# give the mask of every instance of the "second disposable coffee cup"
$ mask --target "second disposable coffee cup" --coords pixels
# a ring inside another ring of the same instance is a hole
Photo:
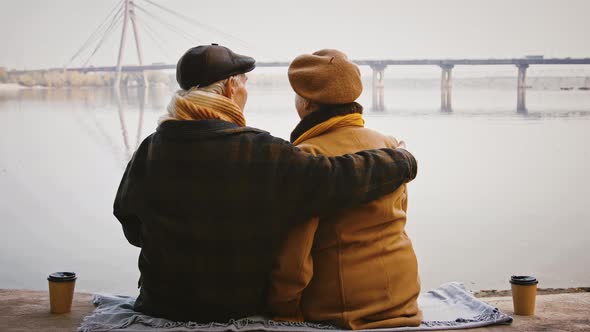
[[[51,313],[61,314],[70,312],[73,299],[75,284],[77,278],[75,272],[56,272],[49,275],[47,279],[49,286],[50,308]]]
[[[518,315],[534,315],[535,311],[535,307],[537,287],[538,282],[536,278],[531,276],[512,276],[510,280],[511,286],[514,309],[514,313]]]

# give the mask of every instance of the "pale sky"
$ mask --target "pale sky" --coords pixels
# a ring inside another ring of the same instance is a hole
[[[385,1],[304,0],[292,1],[270,0],[226,0],[222,1],[168,0],[150,0],[186,15],[196,22],[214,27],[244,41],[245,45],[221,35],[177,19],[144,0],[135,0],[137,4],[150,14],[138,10],[139,31],[145,63],[159,62],[174,63],[185,50],[193,46],[218,42],[242,53],[253,56],[260,61],[272,60],[289,61],[301,53],[309,53],[322,48],[335,48],[343,50],[353,59],[468,58],[497,58],[542,55],[546,57],[590,57],[590,18],[590,0],[485,0],[441,0]],[[11,69],[59,67],[67,63],[120,0],[1,0],[0,5],[0,66]],[[93,65],[115,65],[121,32],[120,23],[89,63]],[[129,29],[124,64],[138,64],[131,28]],[[92,47],[72,63],[79,66],[88,58]],[[182,31],[189,36],[181,37]]]

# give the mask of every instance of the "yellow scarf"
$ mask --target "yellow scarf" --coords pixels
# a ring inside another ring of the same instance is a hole
[[[345,115],[333,117],[311,128],[305,132],[294,141],[292,145],[297,145],[308,139],[321,135],[321,134],[330,130],[349,126],[353,126],[364,127],[365,122],[361,114],[357,113],[353,113]]]
[[[168,114],[161,119],[159,123],[169,120],[197,120],[216,119],[231,122],[241,127],[245,126],[245,119],[239,106],[232,100],[224,96],[209,92],[192,89],[187,91],[179,91],[173,97],[167,108]]]

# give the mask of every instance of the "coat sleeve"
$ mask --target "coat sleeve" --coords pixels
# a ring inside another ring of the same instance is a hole
[[[313,261],[311,253],[315,234],[318,227],[318,218],[312,218],[305,223],[294,227],[290,231],[279,252],[272,269],[268,305],[274,320],[299,321],[303,321],[303,317],[300,306],[302,293],[312,279],[313,273]]]
[[[139,179],[145,174],[145,163],[143,163],[147,147],[147,138],[137,150],[128,164],[121,180],[115,199],[113,207],[113,214],[118,219],[122,226],[125,236],[129,243],[137,247],[141,247],[142,243],[141,238],[141,221],[138,215],[138,203],[142,201],[140,196],[142,192],[139,186],[141,182]]]
[[[296,208],[299,214],[307,219],[313,216],[325,216],[343,208],[347,208],[371,201],[394,191],[402,185],[414,179],[417,172],[417,164],[412,154],[402,148],[390,149],[382,149],[361,151],[357,153],[334,157],[316,156],[306,153],[293,146],[289,145],[283,148],[290,150],[283,153],[282,164],[285,168],[284,177],[281,183],[286,190],[286,196],[291,208]]]

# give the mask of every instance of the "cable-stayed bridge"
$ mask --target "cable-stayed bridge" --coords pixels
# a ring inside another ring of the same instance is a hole
[[[171,41],[159,34],[161,30],[167,30],[188,42],[191,46],[199,44],[199,39],[192,31],[204,31],[210,36],[209,40],[220,38],[238,44],[247,45],[244,41],[209,25],[203,24],[177,11],[162,5],[154,0],[119,0],[106,17],[70,59],[63,68],[46,69],[52,71],[103,72],[116,72],[115,89],[120,86],[122,72],[142,73],[143,85],[147,87],[146,71],[161,70],[172,70],[176,68],[175,64],[159,63],[144,65],[141,38],[144,34],[164,53],[169,53]],[[497,65],[515,65],[518,71],[517,86],[517,111],[526,112],[525,94],[526,90],[526,72],[528,67],[532,65],[590,65],[590,58],[545,58],[541,56],[529,56],[522,58],[493,59],[432,59],[384,60],[355,60],[358,65],[369,66],[373,72],[372,85],[373,109],[384,110],[384,72],[387,66],[412,65],[427,66],[437,66],[441,68],[441,111],[452,111],[452,70],[454,66]],[[119,27],[121,32],[116,66],[90,66],[91,61],[112,34],[116,34]],[[130,26],[137,54],[138,65],[122,65]],[[257,67],[287,67],[289,62],[258,62]],[[190,29],[179,27],[178,22],[186,24]],[[168,54],[168,58],[177,58],[180,54],[172,55]],[[24,73],[28,71],[11,71],[16,74]],[[78,61],[83,62],[78,66],[71,65]]]

